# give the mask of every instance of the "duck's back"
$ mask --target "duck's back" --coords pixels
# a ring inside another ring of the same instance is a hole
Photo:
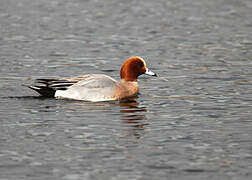
[[[100,74],[89,74],[91,75],[86,75],[81,78],[83,79],[69,87],[65,90],[57,90],[55,94],[55,97],[60,98],[66,98],[79,100],[94,101],[104,101],[113,100],[115,97],[116,90],[116,86],[118,85],[117,81],[110,77],[106,75]]]

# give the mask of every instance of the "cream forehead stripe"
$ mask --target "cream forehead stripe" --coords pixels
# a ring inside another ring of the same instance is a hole
[[[143,58],[139,57],[138,57],[143,63],[145,68],[146,66],[147,68],[146,63]]]

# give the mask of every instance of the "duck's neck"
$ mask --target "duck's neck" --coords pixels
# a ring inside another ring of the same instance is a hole
[[[121,81],[133,82],[137,82],[137,80],[136,76],[130,76],[122,77],[121,75]]]

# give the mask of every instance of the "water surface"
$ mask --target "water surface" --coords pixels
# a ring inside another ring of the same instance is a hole
[[[185,1],[165,0],[147,1],[121,0],[100,1],[32,0],[10,0],[0,1],[0,179],[23,179],[27,180],[44,179],[65,179],[69,180],[88,179],[190,179],[194,180],[199,179],[252,179],[252,121],[251,117],[252,97],[252,2],[248,0],[237,1],[233,0],[193,0]],[[91,73],[103,73],[118,79],[120,67],[124,60],[131,55],[143,56],[151,70],[158,74],[158,78],[143,76],[139,78],[140,92],[138,96],[126,101],[94,103],[77,101],[39,98],[36,93],[20,85],[29,84],[37,77],[47,77],[72,76]]]

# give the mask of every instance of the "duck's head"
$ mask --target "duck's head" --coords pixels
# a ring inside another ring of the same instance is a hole
[[[131,56],[133,57],[128,58],[123,64],[120,71],[120,75],[121,79],[125,80],[126,81],[137,81],[137,77],[143,74],[145,74],[153,76],[157,76],[157,75],[148,69],[144,60],[140,57],[136,56]]]

